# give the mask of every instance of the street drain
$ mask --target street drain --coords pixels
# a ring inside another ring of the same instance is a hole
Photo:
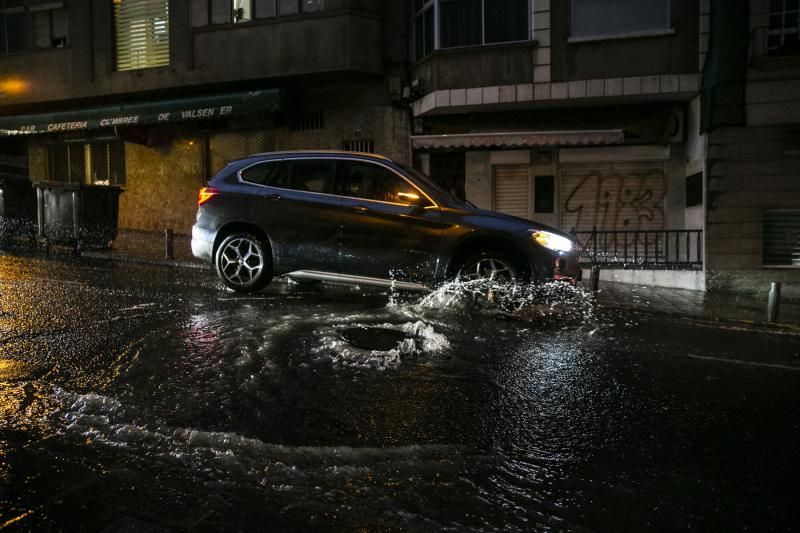
[[[387,351],[392,350],[397,348],[399,344],[409,337],[409,333],[389,328],[360,326],[345,329],[340,332],[341,338],[349,344],[358,348],[369,350]]]

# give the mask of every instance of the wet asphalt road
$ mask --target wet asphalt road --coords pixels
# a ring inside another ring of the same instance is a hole
[[[428,299],[333,287],[298,287],[279,283],[250,298],[224,291],[209,272],[96,262],[0,256],[0,530],[160,531],[165,530],[503,530],[786,530],[798,526],[800,463],[800,338],[715,327],[675,319],[595,309],[584,295],[568,294],[559,318],[540,318],[537,307],[523,320],[466,306],[444,293]],[[392,330],[402,343],[392,350],[359,349],[342,339],[342,330],[361,332],[359,343],[368,342],[376,327]]]

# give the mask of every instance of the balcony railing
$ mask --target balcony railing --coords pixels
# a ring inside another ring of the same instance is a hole
[[[701,267],[703,263],[703,230],[657,230],[603,231],[595,230],[573,232],[580,242],[581,247],[580,262],[587,264],[596,264],[626,267],[672,268],[692,269]]]

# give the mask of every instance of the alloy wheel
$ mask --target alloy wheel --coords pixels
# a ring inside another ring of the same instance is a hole
[[[238,237],[225,243],[223,249],[220,250],[219,267],[220,273],[230,284],[241,287],[248,287],[257,281],[261,275],[265,265],[264,253],[258,242],[246,237]]]

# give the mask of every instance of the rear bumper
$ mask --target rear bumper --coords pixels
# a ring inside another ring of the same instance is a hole
[[[198,258],[203,260],[212,261],[213,254],[214,234],[211,232],[200,227],[194,226],[192,229],[192,235],[191,246],[193,255]]]

